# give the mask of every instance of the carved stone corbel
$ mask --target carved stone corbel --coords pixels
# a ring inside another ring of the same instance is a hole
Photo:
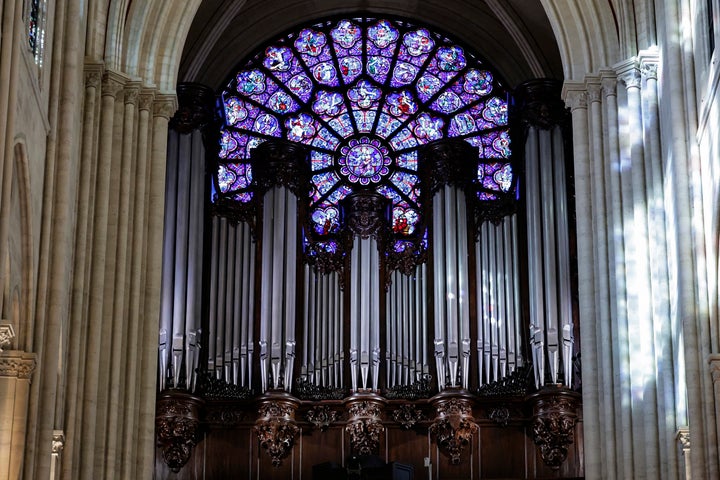
[[[429,429],[431,435],[442,452],[449,456],[452,464],[459,464],[464,450],[470,443],[474,434],[479,430],[472,413],[472,406],[469,398],[455,393],[448,393],[444,392],[435,397],[434,403],[437,415]]]
[[[262,398],[259,408],[259,416],[254,427],[254,431],[258,437],[260,445],[271,458],[273,466],[277,467],[281,465],[284,458],[288,456],[294,445],[295,439],[301,431],[295,422],[295,413],[298,407],[299,403],[295,398],[287,394],[279,393],[274,393]]]
[[[350,437],[350,442],[353,453],[363,456],[377,454],[380,446],[380,437],[384,434],[385,428],[381,419],[381,413],[385,404],[384,400],[380,397],[374,394],[359,394],[354,396],[349,397],[346,402],[346,407],[348,411],[348,421],[346,425],[345,430]]]
[[[567,457],[568,447],[574,442],[574,429],[577,418],[577,409],[579,402],[579,394],[566,389],[553,389],[549,391],[543,391],[531,397],[531,401],[535,401],[530,432],[534,443],[539,447],[541,456],[545,464],[554,469],[558,469]]]
[[[156,417],[156,435],[157,445],[161,448],[163,459],[173,472],[177,473],[189,460],[193,448],[199,441],[201,436],[200,423],[200,412],[204,404],[203,400],[187,393],[176,391],[167,391],[161,394],[157,400]]]

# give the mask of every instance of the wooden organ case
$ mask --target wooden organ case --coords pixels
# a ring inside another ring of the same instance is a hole
[[[469,143],[444,139],[427,145],[420,154],[419,169],[426,236],[409,237],[402,248],[394,248],[396,238],[387,199],[370,189],[358,189],[340,202],[342,227],[328,240],[313,242],[307,231],[308,157],[302,146],[279,140],[267,141],[252,150],[253,200],[242,204],[213,199],[207,187],[217,170],[218,132],[215,93],[197,83],[178,85],[179,109],[172,121],[168,149],[165,238],[156,423],[156,478],[339,479],[502,479],[580,478],[584,477],[581,387],[574,279],[573,214],[568,116],[559,96],[559,82],[538,79],[517,87],[511,109],[514,172],[522,179],[508,195],[484,202],[471,163],[462,160],[476,154]]]

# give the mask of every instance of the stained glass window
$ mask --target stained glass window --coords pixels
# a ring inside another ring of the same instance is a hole
[[[30,51],[33,55],[37,64],[40,65],[42,62],[42,52],[44,44],[44,16],[46,5],[46,0],[30,0],[26,8],[26,29],[28,45]]]
[[[445,138],[463,139],[478,148],[477,166],[478,199],[491,201],[496,198],[495,192],[508,192],[512,185],[511,151],[508,124],[508,94],[491,71],[474,55],[444,36],[404,21],[362,17],[323,22],[285,35],[269,45],[242,66],[222,94],[225,122],[221,135],[220,159],[214,195],[242,202],[252,199],[250,150],[267,139],[280,138],[305,145],[310,149],[312,190],[308,199],[311,234],[319,242],[340,229],[339,201],[358,188],[374,189],[392,202],[392,229],[397,239],[396,249],[404,248],[403,237],[423,237],[418,173],[418,149],[427,143]]]

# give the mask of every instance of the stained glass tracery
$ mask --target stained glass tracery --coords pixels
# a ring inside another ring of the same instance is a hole
[[[512,188],[511,154],[507,112],[508,96],[491,71],[473,55],[443,36],[405,22],[362,17],[321,23],[284,35],[247,62],[228,85],[222,95],[225,123],[221,133],[219,161],[214,195],[243,202],[251,199],[252,170],[249,162],[251,149],[270,138],[280,138],[309,147],[312,175],[308,214],[316,242],[333,245],[328,236],[339,231],[340,225],[339,201],[358,188],[372,188],[390,200],[392,205],[392,229],[396,237],[395,251],[403,249],[404,237],[423,235],[418,174],[418,150],[422,145],[445,138],[463,139],[479,149],[477,163],[479,200],[494,200],[495,192],[506,193]]]

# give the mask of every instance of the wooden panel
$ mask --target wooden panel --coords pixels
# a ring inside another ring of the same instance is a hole
[[[484,479],[515,478],[519,479],[526,478],[526,453],[524,447],[526,438],[525,430],[522,426],[512,425],[505,427],[485,425],[480,431],[479,455],[480,459],[480,476]]]
[[[461,460],[459,464],[453,465],[449,456],[438,449],[436,444],[433,441],[432,446],[434,451],[433,460],[435,475],[436,480],[474,480],[479,479],[476,453],[478,441],[478,434],[474,434],[471,443],[464,449],[461,456]]]
[[[315,428],[303,428],[303,432],[300,439],[300,444],[296,448],[300,447],[301,469],[302,480],[312,480],[312,467],[326,462],[333,462],[339,464],[343,464],[343,459],[347,456],[346,449],[343,438],[343,427],[337,427],[329,428],[323,432]]]
[[[387,427],[386,432],[388,449],[387,458],[387,462],[398,462],[404,464],[411,465],[414,469],[414,480],[427,480],[429,476],[428,468],[424,466],[424,457],[431,457],[430,444],[427,433],[425,428],[425,434],[421,431],[411,429],[409,430],[399,427]]]

